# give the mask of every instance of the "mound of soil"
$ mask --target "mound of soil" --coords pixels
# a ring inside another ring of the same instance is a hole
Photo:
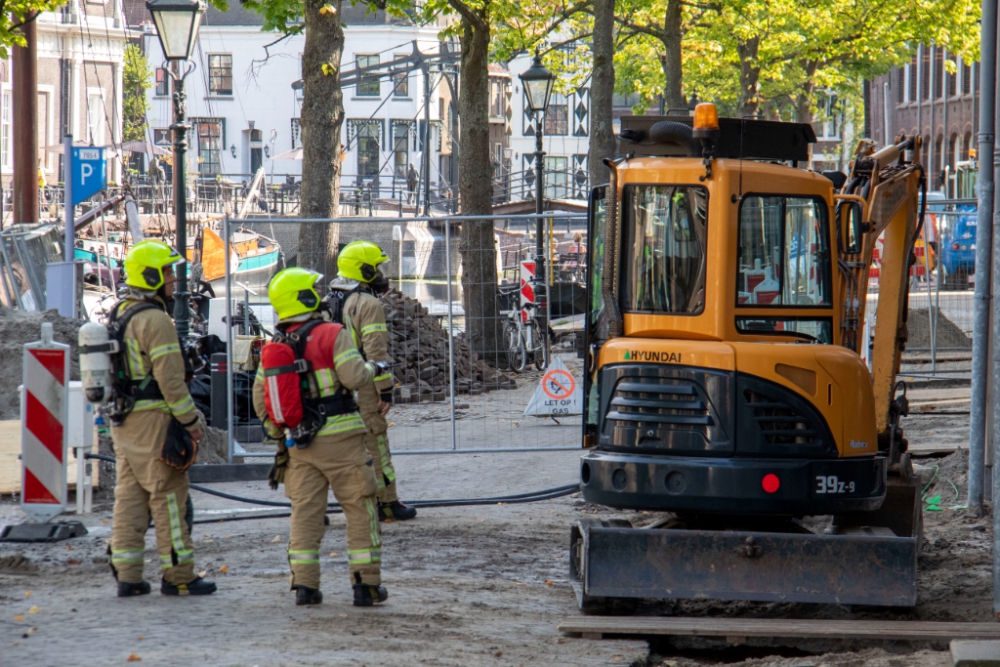
[[[79,380],[78,353],[78,330],[83,322],[62,317],[54,310],[36,312],[6,309],[0,306],[0,369],[4,369],[0,376],[0,420],[19,419],[20,404],[17,388],[22,382],[23,345],[41,340],[41,323],[49,322],[53,324],[53,341],[70,345],[71,349],[71,379]]]
[[[929,318],[930,310],[926,308],[922,309],[911,308],[908,313],[907,320],[908,339],[907,344],[907,349],[929,349],[931,345]],[[949,348],[972,349],[972,339],[961,329],[938,309],[936,317],[937,324],[936,337],[936,344],[938,348]]]

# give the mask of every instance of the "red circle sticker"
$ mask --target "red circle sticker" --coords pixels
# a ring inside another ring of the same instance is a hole
[[[546,395],[553,399],[565,399],[571,396],[575,388],[575,380],[567,371],[556,369],[546,373],[542,381],[542,388]]]

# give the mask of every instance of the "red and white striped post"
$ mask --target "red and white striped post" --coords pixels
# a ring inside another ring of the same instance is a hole
[[[522,260],[520,263],[520,295],[521,317],[522,323],[526,323],[530,317],[527,309],[535,305],[534,280],[536,269],[536,263],[532,260]]]
[[[67,495],[67,433],[69,392],[69,345],[52,342],[53,328],[52,323],[42,323],[42,341],[24,345],[23,372],[23,391],[21,399],[22,441],[22,494],[20,508],[35,521],[48,521],[60,514],[65,507]]]

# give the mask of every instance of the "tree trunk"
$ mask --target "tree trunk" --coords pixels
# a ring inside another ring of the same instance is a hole
[[[815,118],[812,109],[813,97],[815,90],[815,76],[818,66],[816,62],[810,61],[802,64],[802,68],[805,75],[805,80],[795,100],[796,116],[797,122],[811,124]]]
[[[339,69],[345,40],[340,17],[341,0],[306,0],[304,9],[305,29],[305,43],[302,57],[303,95],[301,122],[303,152],[300,215],[304,218],[333,218],[338,216],[341,165],[340,161],[341,149],[340,139],[344,113]],[[329,281],[335,274],[339,226],[322,223],[307,223],[300,227],[297,265],[321,271]],[[331,4],[335,12],[322,14],[319,9]]]
[[[459,97],[460,132],[459,178],[461,213],[465,215],[492,215],[492,172],[489,145],[489,91],[488,64],[490,33],[489,20],[480,13],[475,23],[464,17],[462,21],[460,90]],[[462,263],[462,284],[468,342],[473,353],[492,363],[497,357],[498,347],[496,297],[497,269],[493,220],[462,221],[460,247]]]
[[[739,113],[741,117],[754,116],[758,113],[760,103],[759,94],[759,84],[760,68],[757,59],[760,37],[756,36],[748,40],[738,42],[737,50],[740,61],[740,80]]]
[[[665,49],[662,63],[665,79],[664,95],[667,109],[674,108],[686,108],[687,104],[683,89],[682,50],[682,0],[669,0],[664,17],[664,27],[661,39]]]
[[[796,118],[798,122],[803,123],[812,124],[814,117],[812,108],[815,89],[815,75],[819,65],[815,62],[811,61],[804,64],[803,69],[806,75],[806,77],[796,101]],[[807,144],[807,149],[809,156],[807,164],[811,163],[813,144]]]
[[[591,187],[608,182],[609,176],[607,167],[603,163],[603,159],[613,157],[616,150],[612,116],[615,75],[613,60],[614,54],[614,12],[615,0],[594,0],[593,67],[590,96],[590,140],[588,160],[590,183]]]

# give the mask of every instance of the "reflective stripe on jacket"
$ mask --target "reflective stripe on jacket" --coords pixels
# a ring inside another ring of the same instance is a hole
[[[200,429],[196,408],[185,381],[185,366],[174,324],[165,311],[158,308],[149,308],[137,313],[129,321],[124,334],[124,354],[129,374],[133,381],[140,381],[151,374],[163,396],[162,400],[137,400],[133,411],[155,410],[171,414],[190,429]],[[143,302],[136,299],[126,299],[120,307],[119,314]],[[162,302],[154,300],[156,304],[162,306]]]
[[[348,296],[344,304],[344,325],[350,328],[353,341],[366,359],[373,362],[389,362],[388,347],[389,338],[384,308],[380,300],[368,292],[358,291]],[[393,376],[391,371],[373,378],[376,388],[379,392],[391,390],[393,386]]]

